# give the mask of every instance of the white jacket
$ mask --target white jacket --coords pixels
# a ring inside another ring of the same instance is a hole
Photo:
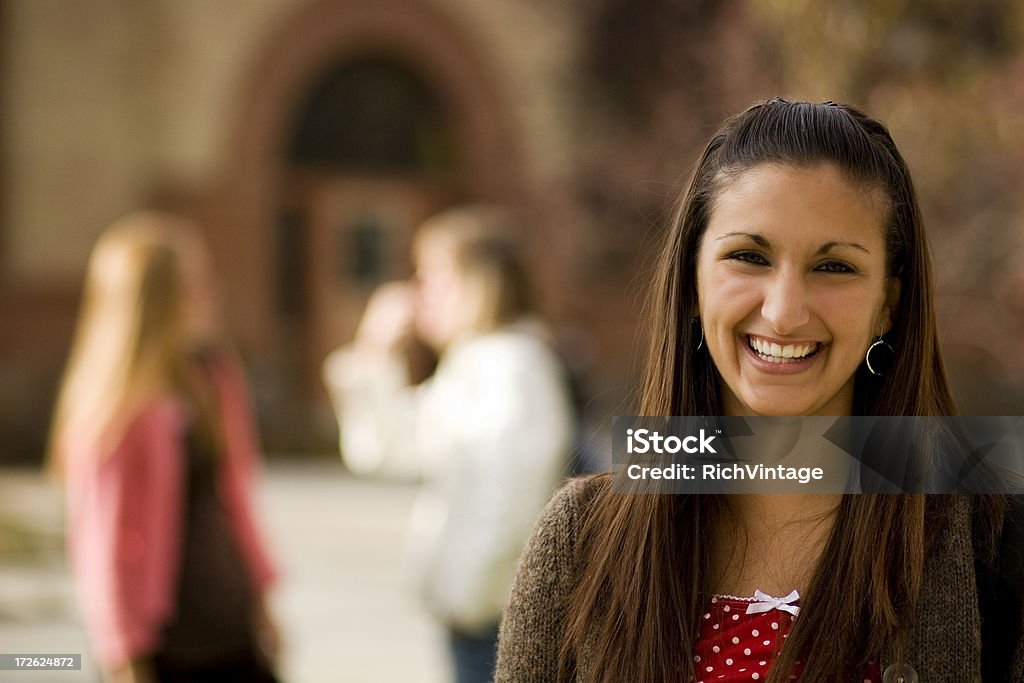
[[[492,626],[499,620],[513,580],[518,558],[535,521],[564,473],[574,432],[573,415],[562,364],[539,334],[539,325],[521,323],[450,346],[432,377],[418,387],[409,387],[404,364],[396,357],[363,355],[346,346],[336,351],[325,361],[324,374],[339,418],[342,457],[353,472],[421,475],[427,482],[413,511],[410,545],[417,588],[430,611],[445,624],[470,632]]]

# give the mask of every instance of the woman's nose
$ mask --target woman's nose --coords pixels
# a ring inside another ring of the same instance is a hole
[[[807,285],[802,273],[780,270],[765,284],[764,298],[762,304],[762,316],[770,325],[775,333],[781,336],[793,334],[810,320]]]

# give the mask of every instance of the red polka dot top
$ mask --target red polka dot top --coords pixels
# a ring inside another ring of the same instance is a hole
[[[703,617],[694,660],[698,683],[733,683],[765,680],[776,653],[786,638],[799,611],[799,594],[795,590],[787,596],[779,598],[756,591],[755,596],[747,598],[720,595],[713,597]],[[873,661],[866,669],[863,683],[881,683],[882,678],[878,664]],[[797,661],[791,680],[798,680],[802,671],[801,662]]]

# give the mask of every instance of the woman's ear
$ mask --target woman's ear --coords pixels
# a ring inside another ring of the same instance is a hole
[[[892,329],[894,322],[894,317],[899,303],[901,287],[901,283],[899,277],[891,277],[887,280],[885,301],[881,314],[881,319],[885,333]]]

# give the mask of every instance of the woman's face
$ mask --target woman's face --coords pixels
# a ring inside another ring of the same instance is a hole
[[[887,277],[884,231],[885,200],[881,193],[850,182],[831,164],[803,167],[762,164],[738,175],[718,193],[697,256],[698,312],[704,330],[705,344],[723,380],[723,407],[727,415],[846,415],[851,413],[855,372],[874,336],[892,326],[892,310],[898,297],[898,280]]]
[[[465,289],[463,278],[457,266],[451,246],[444,239],[427,237],[421,244],[416,255],[416,294],[415,323],[417,331],[421,338],[436,349],[442,350],[462,332],[464,327]]]
[[[204,244],[197,238],[186,236],[178,251],[182,277],[182,290],[183,322],[187,343],[200,346],[215,341],[220,334],[219,313],[212,267],[209,254]]]

